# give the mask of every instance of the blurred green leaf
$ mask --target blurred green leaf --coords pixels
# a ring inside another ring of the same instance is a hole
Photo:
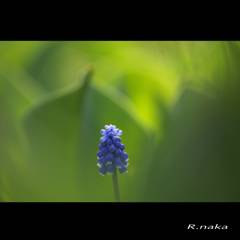
[[[130,158],[130,167],[129,174],[124,176],[120,176],[120,183],[123,200],[138,200],[138,196],[141,192],[140,184],[145,165],[145,157],[148,153],[148,148],[144,150],[141,146],[147,145],[147,135],[125,109],[98,90],[89,86],[89,82],[91,75],[89,72],[84,79],[83,86],[76,85],[70,91],[64,92],[60,91],[46,99],[29,113],[25,121],[25,126],[29,140],[30,158],[29,162],[36,176],[31,181],[35,183],[36,194],[36,199],[47,201],[113,201],[112,185],[110,176],[103,177],[99,175],[96,163],[96,154],[98,146],[99,134],[100,129],[107,123],[113,123],[120,127],[124,132],[124,138]]]
[[[122,201],[234,201],[239,200],[240,196],[237,185],[240,166],[238,160],[240,155],[239,148],[240,97],[239,93],[240,73],[239,69],[240,55],[239,42],[217,41],[150,41],[127,41],[33,42],[29,41],[17,42],[4,41],[0,45],[1,56],[0,66],[0,201],[113,201],[111,176],[100,177],[96,164],[96,154],[100,135],[99,130],[107,123],[115,124],[124,131],[123,140],[130,157],[129,173],[119,176]],[[90,73],[81,81],[75,81],[85,67],[90,64],[94,66],[96,72],[89,85]],[[25,116],[23,125],[21,119]]]
[[[2,82],[0,90],[0,107],[1,111],[0,120],[0,131],[1,135],[0,142],[0,198],[4,201],[14,201],[18,200],[21,201],[23,195],[28,194],[29,199],[31,199],[31,193],[27,189],[27,179],[29,182],[28,174],[29,172],[25,149],[25,141],[20,122],[22,116],[26,109],[30,106],[30,102],[28,97],[20,91],[18,87],[12,82],[14,78],[11,76],[11,80],[8,78],[1,77]]]
[[[172,110],[167,121],[166,137],[157,147],[155,154],[157,160],[153,162],[148,178],[148,183],[145,189],[146,201],[237,201],[240,197],[240,193],[237,189],[240,178],[239,174],[240,164],[238,160],[240,159],[239,142],[240,131],[239,126],[240,117],[239,110],[235,107],[234,115],[229,114],[229,104],[219,96],[213,97],[195,90],[186,89],[174,108]]]
[[[23,67],[26,67],[38,54],[45,46],[44,42],[30,41],[2,41],[0,45],[1,58],[0,61],[0,72],[11,72],[14,70],[18,70]]]

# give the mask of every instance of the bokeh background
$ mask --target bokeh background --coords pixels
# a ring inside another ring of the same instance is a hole
[[[147,42],[137,41],[61,41],[57,42],[37,41],[1,41],[0,46],[0,201],[114,201],[111,176],[100,176],[96,164],[96,156],[100,135],[99,131],[106,124],[112,123],[123,130],[123,142],[129,155],[129,173],[119,175],[120,188],[122,201],[146,202],[232,201],[240,201],[240,42],[210,41],[151,41]]]

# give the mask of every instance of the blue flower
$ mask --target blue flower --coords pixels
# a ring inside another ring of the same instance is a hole
[[[99,152],[98,150],[97,157],[98,159],[97,164],[99,168],[99,172],[101,175],[105,175],[106,173],[110,173],[110,174],[114,173],[115,169],[119,169],[119,173],[123,173],[127,171],[128,161],[128,154],[124,151],[125,147],[124,144],[121,143],[121,139],[122,131],[118,129],[115,125],[109,124],[111,125],[105,125],[105,129],[102,129],[100,132],[102,136],[100,139],[99,148]]]

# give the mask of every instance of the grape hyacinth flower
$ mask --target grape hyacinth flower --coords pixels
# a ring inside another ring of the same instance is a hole
[[[122,130],[119,130],[115,125],[109,124],[111,125],[105,125],[105,129],[102,129],[100,132],[102,136],[100,139],[99,150],[97,154],[98,159],[97,164],[99,168],[99,173],[102,175],[108,174],[112,174],[113,178],[113,180],[114,190],[117,201],[120,199],[119,194],[117,178],[117,168],[120,173],[122,173],[127,172],[128,162],[128,154],[124,151],[125,147],[121,142],[121,140]]]

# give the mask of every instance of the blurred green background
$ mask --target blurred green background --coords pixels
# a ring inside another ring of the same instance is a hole
[[[106,124],[114,124],[123,130],[123,142],[129,155],[129,173],[119,175],[120,188],[122,201],[158,201],[240,201],[240,42],[172,41],[62,41],[57,42],[37,41],[1,41],[0,46],[0,201],[114,201],[111,176],[100,176],[96,164],[96,156],[100,135],[99,131]]]

